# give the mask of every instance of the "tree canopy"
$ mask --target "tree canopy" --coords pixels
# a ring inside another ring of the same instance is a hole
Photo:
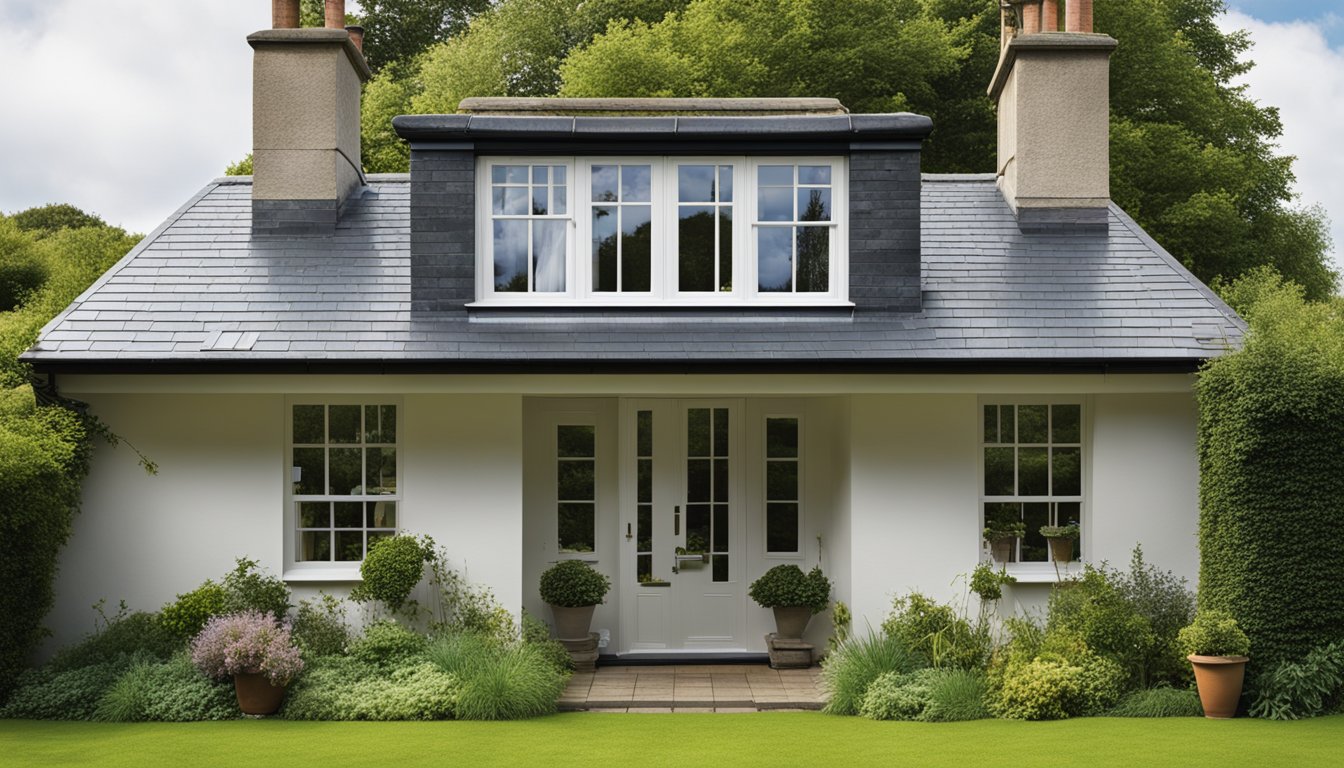
[[[390,128],[397,114],[453,112],[467,96],[830,96],[857,112],[908,110],[931,116],[935,126],[921,159],[926,172],[992,172],[996,163],[995,108],[985,92],[999,55],[999,12],[996,0],[849,0],[841,9],[831,0],[457,0],[370,0],[365,3],[366,51],[381,70],[366,86],[362,119],[364,163],[370,172],[406,171],[409,150]],[[1215,20],[1226,9],[1223,0],[1095,0],[1096,29],[1120,40],[1111,62],[1111,195],[1118,204],[1204,282],[1232,278],[1265,264],[1304,287],[1308,299],[1333,294],[1337,277],[1328,266],[1330,240],[1323,210],[1302,205],[1294,194],[1293,158],[1279,154],[1275,143],[1283,131],[1276,108],[1255,103],[1233,80],[1252,67],[1248,34],[1221,30]],[[375,53],[374,40],[387,40],[386,53]]]

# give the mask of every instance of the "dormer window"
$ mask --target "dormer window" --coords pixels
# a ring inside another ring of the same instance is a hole
[[[843,305],[847,303],[846,203],[846,159],[837,157],[803,158],[765,157],[483,157],[478,159],[478,230],[477,255],[477,306],[580,305],[602,306]]]

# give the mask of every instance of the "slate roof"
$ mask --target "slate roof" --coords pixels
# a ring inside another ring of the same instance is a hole
[[[51,323],[24,358],[49,371],[438,370],[799,369],[822,370],[1069,369],[1074,368],[1187,370],[1239,342],[1245,326],[1224,304],[1112,204],[1107,234],[1022,234],[990,176],[925,176],[922,197],[924,311],[917,313],[798,314],[783,310],[760,312],[595,311],[560,313],[535,310],[413,315],[410,309],[409,177],[372,175],[367,193],[350,204],[333,237],[255,238],[250,234],[250,178],[214,180]]]

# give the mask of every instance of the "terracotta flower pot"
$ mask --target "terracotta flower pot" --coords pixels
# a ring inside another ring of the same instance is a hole
[[[1074,539],[1068,538],[1047,538],[1050,549],[1052,558],[1055,562],[1062,563],[1068,563],[1073,561],[1073,553]]]
[[[1229,719],[1235,717],[1243,685],[1245,664],[1249,661],[1247,656],[1211,656],[1191,655],[1187,657],[1193,666],[1200,700],[1207,718],[1218,719]]]
[[[588,638],[591,622],[596,606],[565,607],[552,605],[551,607],[555,621],[556,638],[564,640],[578,640]]]
[[[789,606],[785,607],[774,607],[773,611],[777,629],[777,636],[782,639],[801,639],[812,615],[811,608],[804,606]]]
[[[261,673],[241,673],[233,676],[237,701],[242,713],[250,715],[270,715],[279,710],[287,686],[272,684],[267,676]]]
[[[991,554],[994,561],[1003,564],[1009,562],[1011,557],[1016,537],[1008,536],[990,540]]]

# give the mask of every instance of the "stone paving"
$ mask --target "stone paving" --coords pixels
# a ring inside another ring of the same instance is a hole
[[[575,710],[640,713],[649,712],[751,712],[768,709],[819,709],[826,703],[818,668],[795,670],[774,670],[764,664],[733,665],[603,666],[594,673],[575,673],[559,702],[560,710]]]

